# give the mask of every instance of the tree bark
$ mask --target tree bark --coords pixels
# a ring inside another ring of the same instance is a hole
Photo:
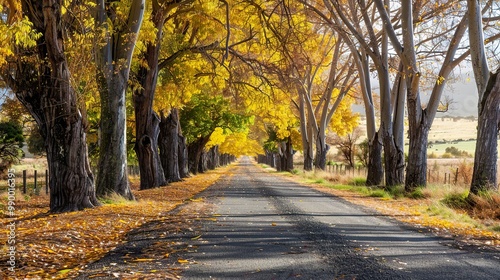
[[[141,106],[136,106],[136,140],[135,149],[138,159],[140,174],[140,188],[141,190],[153,188],[166,185],[167,183],[158,150],[158,140],[160,132],[160,121],[158,115],[153,112],[147,112],[146,115],[150,117],[145,118],[137,117],[143,115],[137,111],[148,108]],[[141,110],[145,112],[150,110]]]
[[[64,27],[61,21],[61,2],[56,0],[46,0],[42,1],[22,1],[23,13],[28,16],[36,30],[42,34],[36,50],[39,64],[31,64],[30,59],[26,59],[25,54],[30,52],[20,53],[16,56],[18,60],[15,76],[11,76],[10,72],[1,74],[4,79],[36,121],[45,140],[50,178],[50,212],[64,212],[80,210],[100,205],[95,195],[94,180],[89,164],[86,140],[86,121],[79,110],[75,92],[70,82],[71,77],[64,52]]]
[[[407,169],[405,181],[405,191],[409,192],[413,191],[418,187],[426,186],[427,180],[427,143],[430,126],[426,121],[428,120],[424,110],[421,121],[418,123],[411,123],[417,120],[413,118],[409,118],[410,123],[409,126],[410,127],[409,134],[410,143],[408,157]]]
[[[370,139],[368,145],[368,162],[367,169],[368,167],[366,185],[369,186],[374,186],[378,185],[382,182],[384,174],[383,171],[384,170],[382,162],[382,150],[383,146],[378,137],[378,133],[375,133],[373,139]]]
[[[483,96],[478,122],[478,128],[474,164],[472,180],[470,191],[471,194],[476,194],[486,190],[498,190],[497,179],[497,167],[498,153],[497,146],[500,117],[500,71],[495,74],[491,75],[486,89]]]
[[[179,130],[178,109],[173,108],[170,113],[166,118],[161,111],[160,133],[159,142],[161,163],[162,165],[166,180],[169,182],[174,182],[181,181],[180,169],[179,164],[179,159],[180,155],[179,150],[180,141],[179,136]]]
[[[477,194],[484,190],[498,189],[497,182],[497,167],[498,153],[497,142],[499,126],[500,111],[500,90],[499,69],[496,74],[490,74],[484,46],[482,19],[480,1],[476,0],[467,0],[468,13],[469,35],[471,58],[475,79],[478,91],[478,128],[472,180],[470,190],[470,194]]]
[[[201,137],[196,140],[188,145],[187,149],[188,151],[188,159],[189,169],[190,173],[194,174],[198,174],[198,172],[203,172],[203,169],[201,168],[202,160],[202,156],[205,145],[208,143],[210,137],[206,137]]]
[[[96,186],[98,195],[102,196],[112,193],[116,193],[130,200],[134,199],[128,182],[126,132],[126,102],[125,98],[129,75],[132,56],[145,9],[145,0],[132,0],[127,20],[121,30],[114,30],[110,25],[114,19],[116,11],[109,9],[109,5],[103,0],[97,0],[97,16],[96,21],[105,31],[104,43],[99,43],[96,53],[96,62],[100,68],[96,76],[101,99],[101,109],[99,151],[99,166]]]
[[[134,91],[133,99],[134,101],[136,133],[136,141],[135,150],[139,161],[140,173],[140,188],[143,189],[153,188],[166,185],[167,183],[160,159],[158,148],[159,121],[157,114],[153,111],[152,107],[157,84],[159,55],[161,44],[164,21],[164,9],[154,5],[151,17],[154,25],[157,29],[155,42],[147,44],[145,50],[142,54],[147,65],[140,64],[137,75],[137,79],[141,86]]]
[[[330,147],[326,143],[326,138],[324,134],[323,132],[323,134],[319,134],[317,138],[316,148],[315,163],[315,167],[319,169],[324,170],[326,169],[326,159],[327,153]]]
[[[190,176],[189,171],[189,164],[188,157],[189,159],[188,150],[185,137],[181,134],[180,127],[179,125],[179,136],[178,144],[179,150],[178,159],[179,173],[181,178],[186,178]]]

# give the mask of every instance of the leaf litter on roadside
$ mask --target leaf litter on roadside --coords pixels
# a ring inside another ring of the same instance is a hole
[[[215,171],[191,177],[181,182],[173,183],[165,187],[141,191],[137,191],[137,181],[131,185],[138,201],[118,204],[107,204],[96,208],[75,212],[56,214],[48,213],[48,196],[35,196],[26,201],[22,195],[17,195],[16,208],[16,261],[15,276],[19,279],[66,279],[76,275],[84,265],[100,259],[111,250],[124,242],[127,233],[151,221],[157,221],[161,223],[173,223],[174,228],[184,226],[184,222],[181,218],[176,221],[170,219],[165,214],[186,201],[202,201],[192,197],[214,183],[227,168],[222,168]],[[173,247],[162,244],[153,250],[160,253],[162,258],[168,257]],[[5,239],[8,233],[6,227],[2,227],[0,241],[5,247],[7,243]],[[156,255],[151,258],[137,258],[135,262],[144,262],[153,261],[160,257]],[[1,280],[13,276],[3,270],[0,274]],[[6,219],[6,213],[0,213],[4,225],[12,221]],[[5,263],[8,257],[6,253],[0,256],[0,262]],[[175,274],[170,271],[165,271],[174,278]],[[124,275],[120,275],[121,279],[128,279]],[[165,236],[171,233],[165,232]]]

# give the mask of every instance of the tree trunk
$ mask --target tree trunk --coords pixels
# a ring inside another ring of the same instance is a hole
[[[414,121],[410,117],[409,132],[409,148],[405,187],[405,191],[410,192],[414,191],[418,187],[422,187],[426,185],[427,181],[427,143],[430,126],[426,123],[427,118],[424,112],[422,116],[423,120],[419,124],[410,122]]]
[[[384,174],[384,170],[382,162],[382,149],[383,147],[379,140],[378,133],[375,133],[374,138],[369,140],[368,147],[369,152],[368,153],[367,175],[366,186],[373,186],[380,185],[383,179]]]
[[[140,188],[141,190],[159,187],[167,184],[158,151],[158,138],[160,133],[160,129],[159,125],[160,121],[158,116],[155,112],[150,112],[149,117],[142,118],[137,116],[141,115],[138,109],[140,110],[141,106],[136,106],[136,140],[135,149],[138,159],[140,174]]]
[[[196,140],[188,145],[187,150],[188,148],[188,158],[189,170],[192,174],[196,174],[201,171],[202,173],[201,167],[200,169],[202,162],[202,156],[204,148],[209,139],[209,137],[201,137]]]
[[[216,145],[209,149],[208,153],[207,151],[208,157],[207,167],[209,170],[213,170],[220,166],[220,162],[218,148],[220,148]]]
[[[45,0],[41,3],[23,2],[23,11],[32,22],[35,29],[43,35],[38,41],[37,53],[39,64],[35,65],[21,53],[16,56],[18,60],[15,76],[10,73],[1,73],[4,79],[36,121],[45,142],[50,179],[50,212],[64,212],[80,210],[100,205],[95,195],[93,175],[90,169],[86,140],[85,121],[78,107],[75,91],[70,82],[71,77],[64,52],[63,25],[61,21],[61,3],[56,0]]]
[[[161,111],[160,134],[159,139],[160,157],[165,177],[168,182],[174,182],[181,181],[181,178],[179,164],[179,129],[178,110],[174,108],[166,118]]]
[[[140,64],[137,75],[137,79],[141,86],[135,90],[133,96],[135,113],[136,139],[135,150],[139,161],[140,173],[140,190],[144,189],[153,188],[166,185],[167,183],[160,159],[158,149],[159,121],[157,114],[152,109],[155,92],[157,83],[159,54],[161,46],[162,32],[162,28],[164,24],[164,9],[154,5],[151,17],[154,25],[157,29],[156,36],[156,40],[147,44],[143,54],[143,59],[146,65]]]
[[[285,170],[290,172],[293,171],[294,167],[294,163],[293,158],[294,155],[292,141],[290,135],[287,139],[286,144],[286,155],[287,159],[286,163]]]
[[[97,195],[104,196],[112,193],[116,193],[130,200],[135,199],[130,189],[128,181],[127,158],[126,133],[126,122],[125,93],[127,81],[118,76],[111,79],[111,83],[106,86],[108,80],[107,75],[99,75],[99,80],[101,99],[101,114],[100,127],[99,150],[99,158],[97,182]]]
[[[190,176],[189,171],[189,160],[188,150],[185,137],[181,134],[180,129],[180,125],[179,127],[179,131],[178,138],[179,136],[178,142],[179,148],[178,159],[179,173],[181,178],[186,178]]]
[[[386,132],[383,136],[384,154],[385,180],[386,186],[394,186],[399,185],[403,183],[404,171],[404,154],[401,148],[396,146],[394,136]]]
[[[96,75],[100,94],[101,104],[100,134],[99,145],[99,163],[96,189],[98,194],[102,196],[112,193],[116,193],[130,200],[134,199],[128,182],[126,132],[126,93],[132,57],[138,33],[142,23],[145,6],[145,0],[132,0],[127,19],[120,23],[123,27],[115,30],[112,26],[116,17],[116,11],[103,0],[98,0],[96,22],[104,31],[104,42],[97,42],[96,61],[99,69]]]
[[[500,77],[499,72],[492,74],[489,79],[488,85],[484,93],[480,108],[481,108],[478,121],[478,128],[473,173],[470,191],[471,194],[476,194],[486,190],[498,190],[497,179],[497,167],[498,153],[497,146],[500,117]]]
[[[319,169],[324,170],[326,169],[326,159],[327,153],[330,147],[326,143],[326,138],[323,133],[323,135],[318,135],[316,146],[315,167]]]

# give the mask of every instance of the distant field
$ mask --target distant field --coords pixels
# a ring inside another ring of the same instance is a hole
[[[477,120],[472,120],[468,118],[463,118],[437,117],[434,121],[429,134],[429,143],[433,142],[432,147],[429,147],[428,154],[434,153],[438,157],[442,156],[445,152],[445,149],[453,146],[472,155],[474,154],[476,142],[475,140],[477,136]],[[365,124],[363,119],[360,124],[363,129]],[[405,152],[408,152],[408,145],[405,146]],[[410,139],[406,136],[406,145]],[[405,131],[409,130],[406,126]],[[363,140],[366,136],[362,136]]]
[[[477,121],[472,121],[468,119],[436,118],[433,123],[433,124],[429,133],[429,141],[440,141],[444,140],[449,141],[460,139],[467,140],[472,139],[476,139],[477,135]]]

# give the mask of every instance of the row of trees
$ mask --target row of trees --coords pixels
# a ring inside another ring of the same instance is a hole
[[[304,169],[309,170],[312,159],[307,137],[313,133],[316,140],[316,167],[323,168],[324,136],[320,124],[304,120],[309,117],[323,120],[319,107],[328,97],[317,94],[313,98],[305,95],[313,89],[313,84],[307,82],[315,75],[313,64],[300,69],[296,61],[313,61],[309,59],[298,59],[301,51],[293,50],[288,41],[299,30],[294,20],[297,13],[302,13],[318,28],[315,33],[330,34],[335,40],[329,44],[335,51],[331,56],[348,58],[340,65],[349,67],[349,77],[356,77],[356,90],[362,97],[365,110],[369,150],[367,185],[381,185],[384,173],[386,186],[405,184],[405,189],[410,192],[426,184],[427,142],[429,131],[437,112],[447,108],[449,99],[442,97],[446,84],[453,79],[454,70],[463,62],[471,61],[479,95],[478,110],[479,120],[475,163],[471,194],[475,194],[488,189],[497,189],[497,167],[498,103],[498,93],[497,75],[490,73],[488,62],[497,55],[488,51],[487,46],[498,47],[498,2],[486,0],[481,7],[479,1],[471,0],[458,2],[440,1],[387,1],[381,0],[363,1],[312,1],[300,0],[301,5],[288,3],[280,16],[285,19],[287,28],[270,28],[279,38],[285,53],[292,52],[290,67],[294,69],[284,77],[296,77],[301,83],[297,90],[305,158]],[[404,155],[404,124],[407,119],[410,143],[407,164]],[[330,85],[341,90],[347,90],[352,83],[336,80]],[[372,73],[378,84],[378,97],[373,89]],[[330,74],[340,70],[332,59]],[[281,11],[278,4],[271,12],[275,15]],[[323,48],[315,46],[315,53],[323,53]],[[424,102],[423,94],[424,90],[431,93]],[[327,102],[328,109],[334,108],[335,103]],[[310,53],[301,43],[300,50]],[[271,20],[264,20],[269,25]],[[302,110],[303,106],[310,110]],[[304,75],[299,74],[305,69]],[[325,72],[318,71],[325,76]]]
[[[468,0],[467,4],[447,1],[325,0],[274,1],[182,0],[167,1],[157,0],[98,1],[23,0],[19,1],[3,1],[1,28],[7,39],[2,41],[0,65],[2,81],[17,97],[35,120],[44,139],[51,180],[51,210],[56,212],[76,210],[100,204],[95,196],[114,192],[133,200],[127,178],[128,148],[133,144],[141,175],[141,189],[158,187],[204,169],[216,160],[204,160],[203,154],[229,153],[235,155],[258,152],[257,138],[268,153],[276,152],[282,156],[281,168],[289,171],[294,148],[304,154],[304,169],[325,168],[327,151],[326,134],[330,131],[341,135],[350,132],[357,124],[357,116],[349,109],[356,100],[361,100],[365,109],[369,153],[367,185],[381,184],[385,174],[385,185],[405,184],[408,191],[425,184],[428,133],[437,112],[444,105],[441,101],[445,87],[457,65],[471,57],[480,97],[479,107],[478,145],[472,193],[496,186],[496,138],[498,132],[496,75],[489,74],[485,44],[493,44],[500,33],[495,30],[497,2],[488,0],[481,11],[478,1]],[[406,170],[403,150],[404,140],[405,104],[408,117],[410,145]],[[91,172],[88,146],[97,157],[97,177]],[[425,88],[431,92],[428,102],[423,102],[421,92]],[[374,90],[373,76],[378,84],[378,91]]]

